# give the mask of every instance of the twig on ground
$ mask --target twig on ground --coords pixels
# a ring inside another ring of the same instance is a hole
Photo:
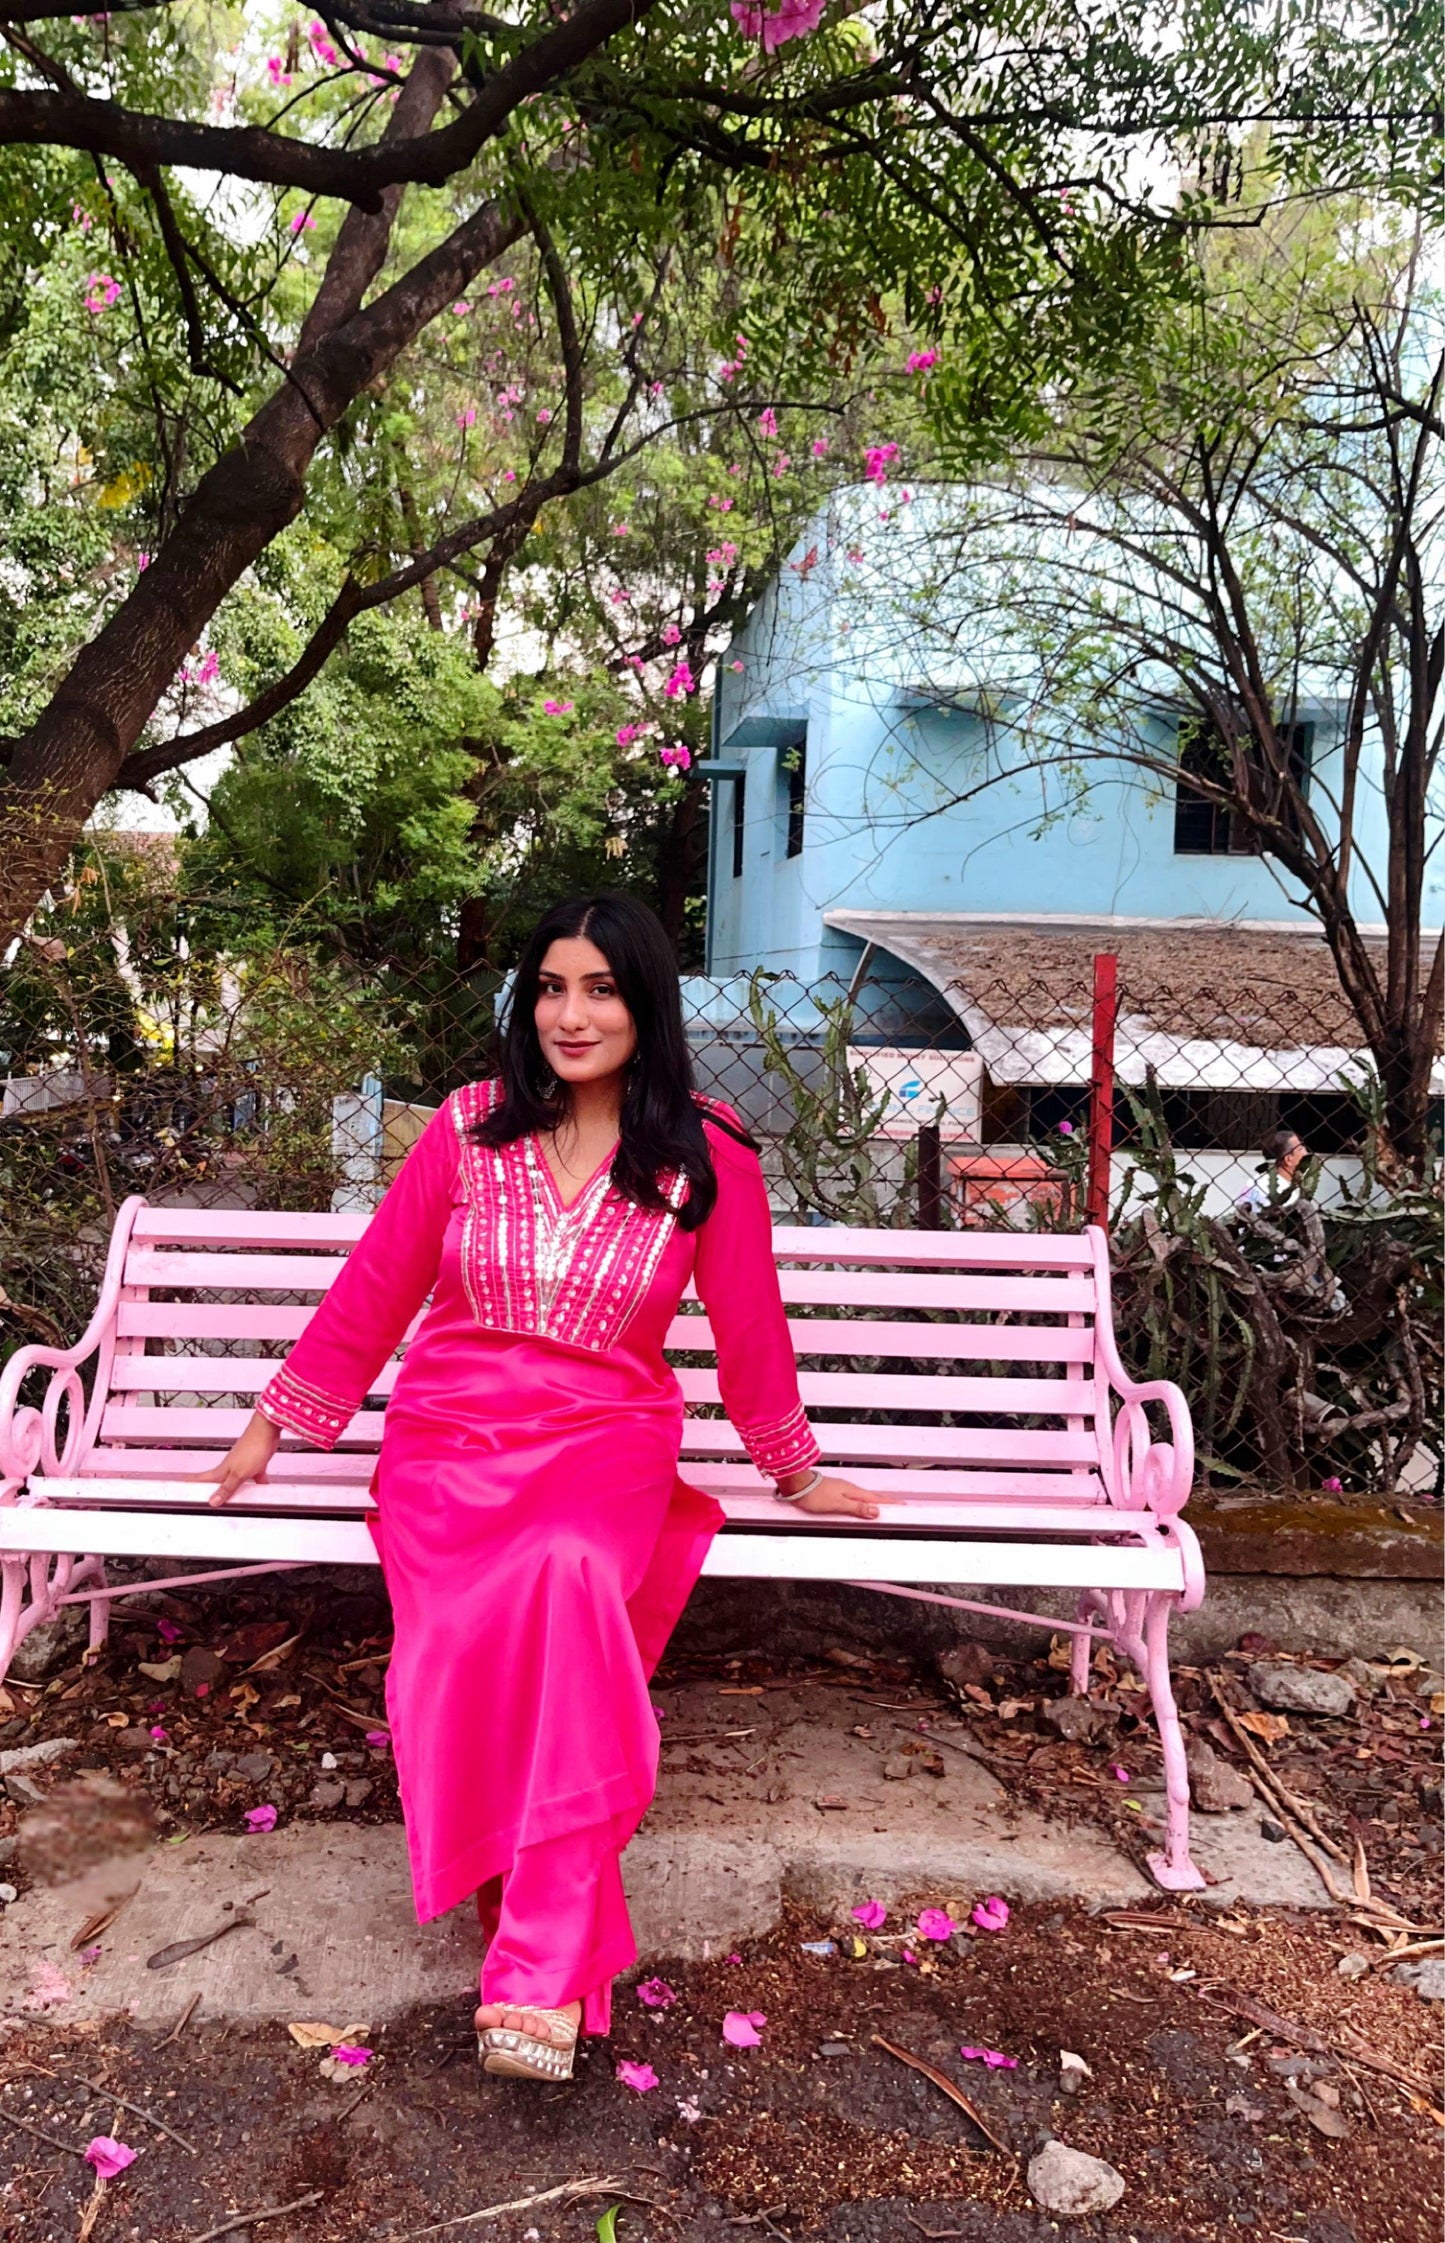
[[[942,2243],[945,2238],[962,2238],[966,2231],[953,2229],[943,2230],[931,2230],[923,2226],[921,2222],[911,2215],[905,2214],[910,2223],[924,2236],[929,2239],[929,2243]]]
[[[159,2049],[169,2045],[178,2038],[202,1998],[202,1990],[198,1990],[193,1995],[170,2032],[155,2045]]]
[[[83,2085],[98,2096],[113,2100],[123,2109],[139,2117],[173,2139],[192,2157],[198,2154],[196,2147],[160,2117],[146,2107],[126,2100],[102,2082],[96,2082],[77,2075],[56,2075],[69,2078],[74,2084]]]
[[[418,2243],[418,2239],[472,2222],[496,2219],[510,2213],[528,2210],[542,2204],[601,2194],[614,2195],[651,2204],[650,2199],[640,2197],[614,2178],[607,2176],[597,2176],[582,2180],[566,2182],[540,2193],[494,2205],[413,2231],[397,2239],[395,2243]],[[209,2238],[193,2238],[191,2243],[209,2243]]]
[[[263,2207],[235,2214],[200,2235],[189,2239],[189,2243],[212,2243],[212,2239],[242,2227],[248,2227],[259,2221],[268,2220],[311,2207],[323,2200],[324,2190],[315,2190],[284,2205]]]
[[[899,2061],[916,2070],[929,2079],[960,2107],[989,2143],[1012,2161],[1016,2155],[1008,2143],[998,2135],[976,2105],[946,2074],[926,2060],[875,2033],[871,2037],[873,2042]]]
[[[0,2106],[0,2121],[32,2134],[52,2147],[79,2158],[84,2159],[84,2147],[64,2141],[50,2134],[29,2120],[19,2117]]]

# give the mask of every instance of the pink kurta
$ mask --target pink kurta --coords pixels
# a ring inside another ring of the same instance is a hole
[[[723,1517],[718,1505],[677,1476],[683,1401],[662,1347],[685,1285],[693,1277],[715,1334],[722,1397],[759,1470],[776,1477],[812,1464],[819,1453],[802,1411],[773,1259],[769,1210],[757,1157],[703,1116],[718,1178],[718,1203],[697,1233],[682,1233],[674,1218],[686,1181],[663,1178],[669,1210],[640,1210],[611,1186],[610,1159],[566,1209],[535,1139],[491,1151],[475,1145],[468,1131],[497,1093],[482,1083],[452,1094],[428,1125],[321,1307],[260,1399],[265,1414],[323,1448],[334,1445],[428,1296],[432,1303],[408,1349],[385,1417],[373,1528],[396,1620],[386,1691],[419,1921],[442,1913],[515,1864],[519,1851],[603,1827],[619,1849],[633,1834],[655,1790],[659,1730],[646,1685]]]

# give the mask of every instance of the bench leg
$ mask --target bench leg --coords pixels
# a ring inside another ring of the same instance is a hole
[[[1204,1890],[1206,1881],[1193,1863],[1189,1851],[1190,1794],[1184,1742],[1170,1677],[1168,1654],[1168,1625],[1174,1597],[1169,1591],[1150,1594],[1144,1626],[1146,1661],[1145,1669],[1163,1754],[1167,1796],[1167,1829],[1165,1850],[1148,1855],[1148,1865],[1158,1884],[1167,1891]]]
[[[1084,1696],[1088,1695],[1092,1652],[1092,1636],[1085,1634],[1076,1634],[1072,1639],[1070,1670],[1070,1694]],[[1093,1596],[1087,1592],[1080,1595],[1075,1614],[1076,1622],[1082,1624],[1095,1621],[1098,1617],[1098,1606]]]
[[[42,1553],[0,1557],[0,1686],[4,1682],[15,1652],[31,1631],[57,1615],[60,1597],[80,1591],[82,1585],[91,1582],[106,1586],[104,1559],[94,1555],[77,1558],[69,1554],[52,1557]],[[107,1640],[110,1612],[109,1597],[92,1597],[90,1604],[87,1660],[92,1660]]]

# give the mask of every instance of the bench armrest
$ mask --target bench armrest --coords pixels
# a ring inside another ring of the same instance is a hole
[[[0,1378],[0,1483],[7,1498],[36,1471],[47,1476],[71,1475],[93,1444],[109,1386],[109,1369],[123,1269],[136,1214],[146,1203],[141,1196],[132,1196],[119,1209],[96,1309],[81,1339],[68,1350],[35,1344],[21,1348],[9,1359]],[[31,1373],[46,1370],[52,1373],[39,1407],[19,1406],[20,1387]],[[88,1406],[78,1369],[94,1356],[99,1360]],[[64,1441],[58,1440],[61,1405],[68,1409]]]
[[[1129,1374],[1120,1360],[1114,1333],[1107,1236],[1100,1227],[1090,1226],[1097,1289],[1096,1344],[1098,1359],[1119,1405],[1114,1418],[1111,1469],[1105,1472],[1111,1501],[1122,1509],[1146,1509],[1163,1518],[1172,1518],[1184,1508],[1192,1489],[1195,1459],[1192,1421],[1186,1399],[1177,1384],[1169,1380],[1138,1381]],[[1147,1412],[1147,1405],[1158,1404],[1168,1415],[1171,1440],[1156,1442],[1152,1437]]]

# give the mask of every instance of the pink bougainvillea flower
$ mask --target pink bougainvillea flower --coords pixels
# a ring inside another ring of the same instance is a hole
[[[107,273],[93,272],[87,276],[86,287],[85,308],[94,315],[109,308],[117,301],[121,292],[121,284]]]
[[[722,2039],[730,2046],[737,2048],[749,2048],[761,2045],[760,2030],[767,2022],[765,2014],[760,2012],[728,2011],[722,2022]]]
[[[774,479],[779,479],[788,472],[792,464],[790,456],[785,453],[780,453],[773,462],[771,473]]]
[[[509,468],[504,470],[501,478],[504,483],[510,483],[516,481],[516,471]]]
[[[741,31],[749,39],[761,38],[765,52],[771,54],[783,45],[816,29],[823,15],[825,0],[780,0],[780,5],[769,14],[751,0],[730,0],[730,13]]]
[[[1112,1764],[1110,1772],[1116,1781],[1126,1784],[1131,1781],[1130,1772],[1121,1764]]]
[[[617,538],[624,538],[630,534],[630,525],[624,520],[611,525],[610,534]]]
[[[882,1902],[875,1898],[867,1900],[852,1910],[852,1917],[867,1930],[879,1930],[886,1920],[888,1911]]]
[[[682,635],[679,627],[674,623],[670,623],[664,627],[662,635],[664,645],[672,646],[680,643]]]
[[[306,231],[315,230],[315,219],[309,212],[299,211],[293,215],[289,223],[289,229],[293,235],[298,235]]]
[[[137,563],[138,573],[144,573],[151,564],[151,554],[146,551],[140,551],[137,556]],[[205,1694],[208,1686],[204,1684],[198,1686],[197,1695]]]
[[[686,2123],[695,2123],[701,2120],[702,2114],[701,2105],[695,2097],[677,2099],[676,2106],[680,2116]]]
[[[470,315],[471,305],[465,299],[459,299],[452,305],[452,312],[454,317],[464,317]]]
[[[655,1976],[637,1984],[636,1992],[639,2002],[650,2009],[662,2010],[673,2006],[677,1998],[675,1990],[671,1985],[660,1977]]]
[[[735,673],[742,673],[744,670],[744,663],[740,660],[734,660],[729,665],[730,670]]]
[[[1071,1121],[1065,1120],[1059,1123],[1058,1128],[1061,1135],[1069,1136],[1074,1134],[1074,1125]]]
[[[822,459],[828,455],[830,448],[829,438],[821,437],[813,440],[811,447],[812,456],[817,459]]]
[[[943,1942],[951,1938],[958,1927],[946,1910],[931,1908],[921,1911],[917,1919],[916,1928],[920,1936],[932,1941]]]
[[[157,1743],[164,1743],[168,1741],[168,1732],[161,1726],[155,1725],[150,1728],[149,1734],[152,1740]]]
[[[163,1641],[172,1643],[180,1639],[183,1631],[179,1625],[169,1619],[161,1618],[156,1622],[156,1631]]]
[[[92,1967],[103,1951],[101,1943],[96,1942],[81,1948],[79,1955],[79,1960],[82,1967],[87,1968]]]
[[[725,541],[707,551],[705,557],[709,564],[725,567],[730,567],[737,557],[738,547],[735,542]]]
[[[210,1694],[210,1684],[206,1681],[200,1681],[195,1687],[195,1695],[202,1698]],[[150,556],[146,554],[140,557],[140,566],[143,569],[149,566]]]
[[[136,2151],[113,2137],[98,2135],[91,2139],[84,2152],[85,2160],[90,2162],[100,2179],[109,2179],[120,2173],[136,2159]]]
[[[622,2060],[616,2065],[615,2076],[622,2084],[639,2093],[644,2093],[656,2088],[661,2084],[658,2075],[650,2064]]]
[[[552,699],[546,699],[543,704],[544,712],[552,717],[573,712],[575,706],[571,701],[563,702]]]
[[[364,1742],[369,1746],[375,1748],[389,1748],[391,1741],[389,1730],[373,1730],[365,1733]]]
[[[691,763],[691,751],[685,743],[677,743],[660,749],[660,758],[664,765],[683,771],[689,770]]]
[[[551,409],[544,407],[537,412],[536,419],[537,423],[544,426],[550,424],[553,417]]]
[[[285,71],[281,56],[274,55],[267,58],[266,69],[273,87],[280,88],[292,84],[292,75]]]
[[[743,1959],[740,1952],[734,1951],[725,1958],[725,1962],[729,1965],[741,1965]]]
[[[846,558],[850,564],[856,566],[861,564],[866,556],[863,547],[854,546],[847,549]]]
[[[371,2061],[373,2052],[366,2048],[357,2044],[340,2043],[332,2047],[330,2054],[333,2061],[346,2066],[357,2068],[363,2067]]]
[[[327,67],[336,67],[339,57],[327,34],[325,25],[318,20],[312,22],[308,28],[308,39],[317,60]]]
[[[456,415],[457,426],[464,429],[472,427],[476,423],[477,411],[473,405],[460,410]]]
[[[1018,2059],[1006,2055],[999,2051],[965,2045],[960,2047],[959,2054],[964,2060],[981,2062],[990,2068],[996,2069],[1005,2068],[1009,2069],[1018,2068]]]
[[[694,690],[697,682],[686,659],[679,661],[664,687],[665,697],[674,698],[684,696]]]
[[[1342,1481],[1337,1477],[1332,1476],[1322,1481],[1322,1492],[1333,1494],[1342,1494]]]
[[[971,1920],[980,1929],[991,1932],[1000,1931],[1008,1924],[1010,1913],[1008,1905],[999,1895],[990,1896],[971,1911]]]
[[[388,52],[382,56],[382,67],[397,74],[404,72],[406,66],[404,59],[400,54],[393,52]]]
[[[927,373],[938,363],[939,353],[932,348],[921,351],[916,351],[910,354],[907,360],[907,371],[911,373]]]
[[[902,1960],[906,1965],[917,1966],[918,1958],[911,1948],[905,1947],[902,1950]]]
[[[899,447],[896,443],[891,442],[868,448],[865,458],[865,471],[868,479],[880,486],[886,481],[889,466],[899,455]]]
[[[759,413],[757,423],[759,429],[766,437],[775,438],[779,432],[775,411],[768,405]]]
[[[254,1832],[268,1832],[274,1829],[277,1819],[277,1809],[274,1804],[264,1803],[248,1811],[244,1819],[248,1828]]]

